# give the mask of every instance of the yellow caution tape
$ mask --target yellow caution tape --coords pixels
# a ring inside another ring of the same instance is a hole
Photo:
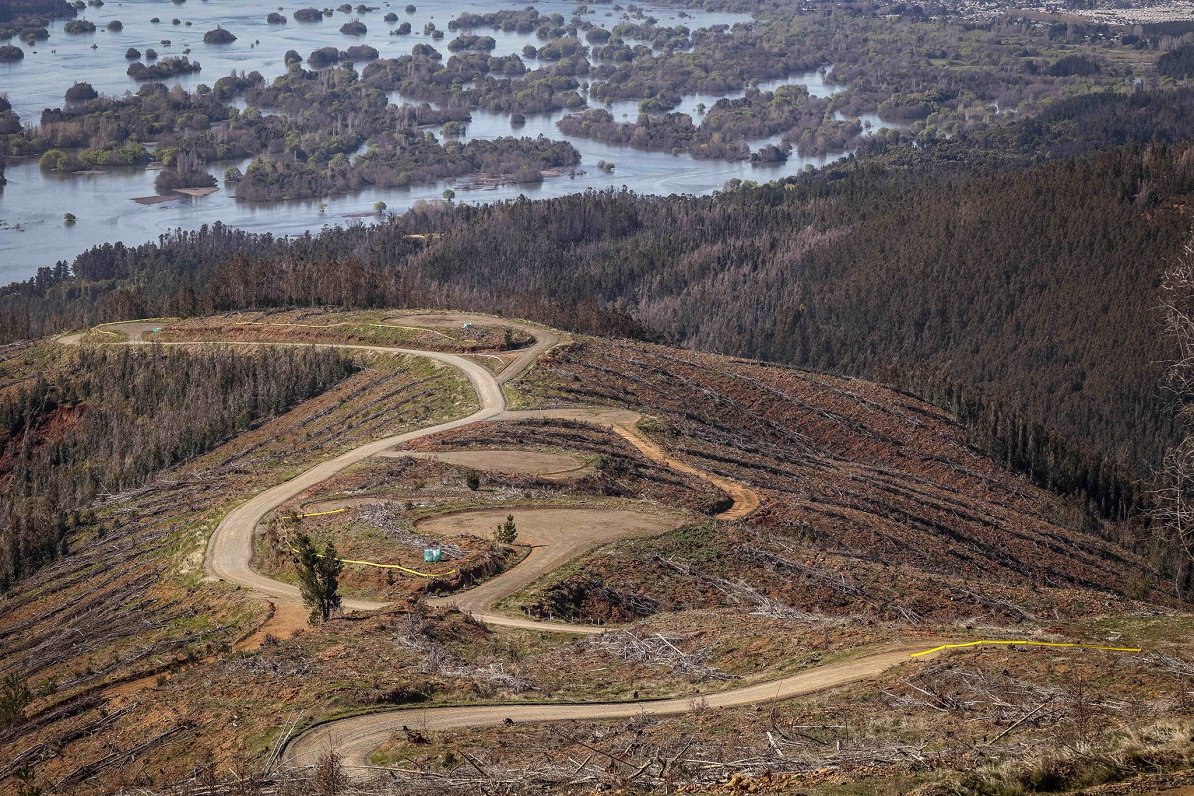
[[[343,563],[360,565],[388,569],[395,569],[418,577],[429,578],[433,578],[447,576],[456,574],[458,570],[454,569],[440,573],[427,573],[394,564],[385,564],[367,561],[343,559],[337,559]]]
[[[141,323],[153,321],[164,321],[169,319],[150,318],[152,319],[143,319],[128,321],[117,321],[100,323],[93,327],[93,331],[119,337],[119,333],[102,328],[103,326],[119,325],[133,323]]]
[[[969,642],[944,644],[936,647],[911,654],[911,657],[918,657],[949,649],[974,647],[986,645],[997,646],[1028,646],[1108,651],[1134,653],[1143,652],[1142,648],[1128,647],[1122,647],[1061,642],[1046,642],[1023,640],[978,640]]]
[[[421,577],[438,577],[456,574],[457,570],[454,569],[443,573],[425,573],[395,564],[386,564],[367,561],[338,558],[342,563],[376,567],[378,568],[395,569]],[[347,506],[337,509],[321,512],[298,514],[300,518],[325,516],[338,514],[347,511]],[[292,546],[295,553],[299,552]],[[317,553],[319,557],[323,556]]]
[[[395,569],[415,576],[428,578],[439,577],[456,574],[457,570],[454,569],[443,573],[425,573],[395,564],[386,564],[368,561],[337,558],[341,563],[375,567],[387,569]],[[322,512],[298,514],[300,518],[334,515],[348,511],[346,507]],[[292,551],[299,553],[297,549],[291,546]],[[322,554],[316,553],[317,557],[323,558]]]
[[[299,518],[303,518],[325,516],[342,513],[348,510],[346,507],[336,509],[322,512],[308,513],[301,513],[296,516]]]
[[[456,574],[458,570],[454,569],[441,573],[427,573],[412,569],[396,564],[386,564],[360,560],[354,560],[337,558],[341,563],[368,566],[386,569],[395,569],[418,577],[429,578],[441,577]],[[291,550],[297,554],[299,551],[291,545]],[[316,553],[316,557],[323,558],[322,554]]]

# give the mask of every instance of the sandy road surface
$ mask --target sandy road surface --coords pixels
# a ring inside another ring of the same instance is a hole
[[[469,416],[422,429],[373,441],[317,465],[295,477],[262,492],[232,510],[218,525],[209,542],[205,564],[210,576],[232,582],[269,596],[293,602],[302,602],[297,588],[257,573],[250,566],[254,529],[265,515],[296,495],[331,478],[352,465],[393,447],[425,436],[459,428],[495,417],[505,409],[505,399],[499,385],[483,367],[460,356],[435,352],[373,346],[339,346],[347,349],[425,357],[454,366],[464,373],[476,391],[481,407]],[[369,610],[379,608],[382,604],[346,599],[343,606],[349,610]]]
[[[460,355],[424,350],[354,344],[314,344],[315,346],[376,353],[424,357],[456,368],[465,374],[477,394],[480,408],[468,416],[410,432],[373,441],[315,466],[288,481],[261,492],[232,510],[219,524],[209,540],[204,566],[209,575],[253,590],[276,601],[279,613],[288,616],[296,612],[282,609],[284,603],[302,603],[297,587],[261,575],[250,567],[254,529],[265,515],[296,495],[334,476],[355,463],[412,440],[494,418],[502,413],[507,404],[500,384],[523,371],[560,338],[547,330],[512,323],[535,336],[535,343],[520,352],[514,361],[496,378],[480,365]],[[126,336],[129,344],[148,344],[143,335],[161,322],[104,323],[102,330]],[[499,323],[494,319],[467,315],[442,315],[443,323]],[[344,608],[351,610],[369,610],[380,608],[383,604],[357,600],[344,600]],[[77,344],[83,335],[75,334],[58,338],[62,344]],[[192,345],[187,343],[164,343],[161,345]],[[313,344],[300,343],[283,345],[308,346]],[[255,343],[234,343],[238,345],[262,345]]]
[[[541,631],[592,634],[603,632],[603,628],[587,625],[538,621],[496,613],[491,610],[494,603],[515,593],[556,568],[601,544],[635,535],[657,534],[676,526],[675,521],[665,527],[656,522],[650,523],[652,530],[645,532],[633,525],[592,515],[583,521],[565,520],[561,513],[561,524],[543,536],[542,546],[533,546],[530,555],[516,567],[476,588],[428,601],[431,605],[452,605],[488,624]],[[512,421],[536,419],[559,419],[579,421],[609,428],[622,437],[647,458],[675,470],[703,479],[725,491],[733,501],[730,507],[714,517],[725,520],[739,519],[752,513],[759,505],[758,495],[750,487],[691,466],[670,457],[657,445],[638,430],[637,424],[643,417],[637,412],[622,409],[573,407],[563,409],[506,411],[492,419],[499,421]],[[508,512],[496,510],[486,528],[496,525]],[[529,515],[525,510],[519,514],[520,541],[528,541],[522,536],[523,520]],[[502,382],[508,369],[497,378]],[[531,362],[524,362],[520,370],[529,366]]]
[[[424,357],[460,369],[477,392],[480,409],[466,417],[372,442],[319,464],[294,478],[258,494],[229,513],[212,534],[205,563],[210,574],[274,598],[275,616],[293,624],[305,613],[297,588],[261,576],[250,568],[253,532],[263,516],[289,499],[360,461],[415,439],[483,421],[559,418],[597,424],[612,429],[649,459],[717,486],[731,496],[732,504],[717,517],[737,520],[758,508],[758,496],[750,487],[676,460],[638,429],[638,412],[600,407],[508,412],[501,385],[521,374],[560,339],[550,331],[485,316],[450,314],[394,317],[394,324],[447,325],[466,322],[512,325],[535,336],[535,344],[519,352],[497,376],[463,356],[431,351],[367,345],[315,344],[322,347]],[[368,767],[370,754],[403,725],[429,731],[504,723],[616,719],[644,715],[681,715],[696,708],[692,697],[656,701],[573,704],[527,704],[392,710],[332,721],[301,734],[289,743],[283,756],[290,764],[314,764],[326,751],[334,751],[349,767]],[[579,522],[574,518],[549,516],[550,508],[529,512],[519,528],[525,539],[537,545],[522,564],[473,590],[433,601],[457,605],[487,622],[542,631],[593,633],[593,627],[538,622],[488,613],[494,602],[515,592],[597,544],[632,535],[662,532],[673,519],[657,526],[638,511],[606,522]],[[927,639],[912,647],[889,647],[783,678],[698,697],[701,707],[726,708],[781,700],[875,678],[895,667],[913,665],[910,652],[938,643]],[[119,338],[122,331],[130,344],[145,344],[144,334],[161,322],[105,323],[101,328]],[[435,519],[451,523],[473,513],[475,522],[497,522],[482,511]],[[380,604],[345,600],[346,609],[374,609]],[[84,334],[70,334],[58,338],[62,344],[79,344]],[[251,638],[261,638],[269,627],[262,627]],[[288,345],[275,343],[233,343],[241,345]]]
[[[422,357],[453,366],[465,374],[477,395],[481,408],[468,416],[413,431],[376,440],[321,463],[288,481],[266,490],[237,507],[220,522],[209,541],[205,563],[208,574],[275,598],[302,602],[296,587],[263,576],[251,569],[252,539],[257,523],[269,512],[296,495],[332,477],[358,462],[415,439],[459,428],[496,417],[506,409],[506,403],[501,384],[529,367],[540,354],[559,340],[549,331],[518,325],[535,337],[535,343],[520,352],[517,358],[496,378],[480,365],[460,355],[426,350],[356,344],[281,344],[308,347],[323,347],[365,352]],[[161,324],[152,322],[106,323],[102,328],[107,331],[126,334],[130,344],[148,344],[143,334]],[[442,315],[443,323],[479,322],[494,323],[494,319],[485,319],[464,315],[458,316]],[[376,609],[383,604],[347,600],[344,607],[354,611]],[[81,336],[74,335],[59,339],[66,344],[77,343]],[[186,343],[165,343],[161,345],[190,345]]]
[[[539,578],[601,544],[631,537],[657,535],[678,526],[683,519],[677,515],[629,510],[543,508],[515,510],[519,544],[529,545],[531,549],[527,557],[514,568],[474,588],[449,596],[427,600],[429,605],[452,605],[487,624],[538,630],[587,634],[603,633],[603,628],[591,625],[548,623],[494,613],[490,608],[497,602],[522,590]],[[419,530],[440,536],[471,534],[483,536],[504,520],[509,511],[503,508],[472,511],[432,517],[418,524]]]
[[[369,766],[371,753],[388,740],[392,731],[404,725],[421,730],[442,730],[501,724],[508,718],[516,722],[546,722],[629,718],[641,715],[667,716],[688,713],[694,709],[694,697],[658,701],[539,705],[505,705],[395,710],[338,720],[305,732],[288,746],[285,759],[294,765],[314,765],[327,750],[334,750],[347,767]],[[918,647],[901,647],[888,649],[841,662],[811,669],[785,678],[698,697],[701,707],[716,708],[737,707],[786,699],[874,678],[899,665],[911,665],[909,655]]]

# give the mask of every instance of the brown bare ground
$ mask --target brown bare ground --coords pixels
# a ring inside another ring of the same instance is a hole
[[[536,451],[500,450],[464,450],[460,451],[415,452],[397,451],[383,452],[380,456],[396,458],[409,457],[435,460],[457,466],[474,468],[481,471],[514,474],[527,474],[543,476],[559,476],[565,474],[577,474],[586,467],[584,460],[574,456]]]
[[[873,384],[629,342],[589,340],[551,353],[518,387],[553,410],[509,414],[468,431],[497,437],[495,428],[560,420],[551,433],[565,437],[569,419],[606,424],[645,460],[719,478],[741,506],[758,499],[734,521],[633,540],[575,567],[581,577],[600,576],[611,586],[659,597],[664,610],[710,606],[744,619],[770,609],[781,627],[806,622],[810,640],[846,623],[878,627],[890,637],[933,639],[944,623],[951,639],[971,617],[994,624],[1019,623],[1018,633],[1066,633],[1074,620],[1115,613],[1152,612],[1168,602],[1144,561],[1083,530],[1081,512],[973,452],[959,428],[941,410]],[[263,759],[269,748],[249,747],[295,712],[326,716],[399,701],[412,687],[451,700],[445,681],[414,683],[421,666],[449,666],[455,679],[469,666],[412,642],[401,612],[348,617],[246,655],[225,654],[235,636],[260,620],[259,603],[242,592],[175,582],[181,525],[188,540],[211,531],[180,524],[203,506],[220,506],[199,516],[213,522],[239,497],[261,487],[261,470],[292,475],[297,465],[395,430],[368,401],[341,412],[347,389],[309,407],[295,430],[269,423],[189,467],[170,485],[122,504],[128,532],[97,545],[103,558],[84,547],[8,598],[0,615],[0,636],[34,677],[64,676],[58,692],[37,698],[28,727],[0,739],[0,753],[43,749],[33,757],[48,782],[69,790],[81,766],[102,765],[91,787],[136,786],[180,770],[208,748],[223,762]],[[687,716],[660,724],[658,735],[675,740],[699,726],[698,746],[749,744],[761,767],[792,758],[841,768],[843,778],[878,754],[861,743],[893,735],[931,765],[968,763],[982,733],[993,738],[1040,704],[1039,686],[1017,682],[1022,672],[1070,688],[1068,727],[1113,726],[1150,710],[1188,714],[1187,686],[1174,686],[1147,666],[1073,653],[1022,658],[1052,664],[1044,674],[1005,651],[945,655],[930,665],[862,673],[865,688],[835,690],[774,708],[790,725],[807,727],[809,705],[827,704],[816,724],[835,725],[854,710],[867,718],[843,738],[838,730],[814,730],[816,742],[805,747],[795,734],[772,739],[756,714],[739,708],[713,713],[686,701]],[[133,712],[114,716],[86,701],[90,685],[176,664],[178,673]],[[550,643],[519,631],[494,634],[450,611],[435,618],[453,631],[459,652],[485,647],[509,651],[505,684],[528,675],[518,667],[521,645]],[[746,662],[770,634],[731,623],[717,640],[740,648]],[[1030,716],[1009,739],[1012,754],[1027,735],[1048,742],[1052,728]],[[551,731],[520,724],[504,731],[549,739],[528,752],[551,748]],[[947,758],[905,742],[910,732],[945,747]],[[142,650],[172,622],[181,628],[180,638]],[[504,382],[531,365],[543,345],[497,378]],[[107,766],[111,750],[138,750],[147,738],[156,745]],[[97,598],[89,568],[98,565],[108,579]],[[509,693],[490,687],[478,699],[509,699]],[[534,533],[514,510],[524,541]],[[670,619],[688,614],[655,616],[664,634]],[[328,430],[314,422],[326,413],[335,417]],[[981,662],[953,676],[951,664]],[[633,730],[612,754],[636,742]],[[782,611],[795,608],[808,613],[795,620]],[[366,409],[371,426],[354,425]],[[598,723],[589,742],[609,728]],[[494,508],[494,526],[507,509]],[[640,427],[639,411],[653,418]]]
[[[599,628],[588,626],[558,625],[511,618],[494,614],[492,607],[495,603],[525,588],[543,575],[557,568],[597,545],[618,539],[656,535],[679,525],[683,518],[675,514],[603,509],[503,509],[464,512],[434,517],[419,523],[419,529],[429,534],[446,537],[464,535],[491,536],[495,528],[513,511],[518,529],[518,544],[531,546],[529,555],[516,567],[497,578],[460,594],[429,601],[436,605],[451,605],[483,621],[540,630],[556,629],[580,633],[600,632]]]

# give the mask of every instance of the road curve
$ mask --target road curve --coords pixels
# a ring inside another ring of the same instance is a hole
[[[472,415],[373,441],[316,465],[287,481],[259,493],[230,511],[220,522],[208,542],[204,563],[208,576],[250,589],[274,601],[279,623],[294,622],[302,606],[299,588],[256,572],[251,565],[254,532],[261,520],[278,506],[361,461],[407,442],[484,421],[552,418],[578,420],[611,428],[651,460],[711,482],[731,495],[732,507],[716,517],[731,520],[748,514],[759,504],[755,493],[746,486],[676,461],[635,428],[642,415],[628,410],[593,408],[508,412],[502,386],[530,368],[542,354],[559,342],[559,336],[545,328],[473,314],[446,313],[433,316],[443,323],[506,324],[530,334],[535,342],[522,350],[496,375],[466,356],[427,350],[357,344],[260,343],[240,341],[221,344],[322,347],[381,354],[419,356],[455,367],[467,377],[477,395],[480,407]],[[491,612],[492,605],[593,546],[580,539],[546,555],[531,556],[524,563],[476,588],[428,602],[436,605],[455,606],[485,623],[533,630],[582,634],[600,633],[603,628],[587,625],[539,621]],[[103,324],[102,329],[109,334],[123,333],[130,345],[148,345],[145,335],[162,321],[134,321]],[[386,604],[347,598],[341,603],[346,610],[377,610]],[[62,344],[79,344],[82,334],[59,337]],[[198,345],[209,344],[179,342],[160,345]],[[250,637],[257,640],[268,627]],[[386,322],[410,320],[400,316]]]
[[[656,536],[683,524],[682,516],[670,513],[560,508],[539,508],[529,514],[521,513],[519,523],[520,544],[529,545],[529,554],[515,567],[470,589],[444,597],[427,599],[427,604],[435,606],[450,605],[484,623],[540,631],[550,631],[580,634],[600,634],[605,628],[593,625],[546,622],[494,613],[491,608],[502,600],[523,590],[541,577],[576,559],[599,545],[634,537]],[[500,506],[466,512],[464,516],[483,517],[482,522],[493,528],[508,512]],[[452,517],[431,518],[431,524],[446,523],[441,529],[452,533]]]
[[[539,621],[495,613],[490,610],[493,605],[525,588],[537,579],[582,554],[594,546],[591,540],[581,539],[561,541],[547,549],[537,549],[514,569],[475,588],[445,597],[428,599],[430,605],[454,606],[486,624],[525,629],[581,634],[600,634],[605,628],[592,625]],[[688,465],[672,458],[636,427],[643,416],[637,412],[622,409],[573,407],[562,409],[507,411],[492,419],[498,421],[513,421],[535,419],[558,419],[578,421],[609,428],[627,441],[648,459],[673,469],[699,478],[713,484],[727,493],[732,501],[730,507],[713,517],[724,520],[739,519],[752,513],[759,505],[757,494],[747,486]]]
[[[465,356],[435,351],[358,344],[225,342],[221,345],[315,347],[422,357],[454,367],[466,376],[478,396],[479,408],[468,416],[367,443],[317,465],[287,481],[263,491],[233,509],[221,520],[208,542],[204,565],[209,576],[250,589],[275,601],[278,613],[296,614],[303,604],[297,587],[266,577],[251,568],[254,532],[264,516],[302,492],[329,479],[354,464],[416,439],[490,420],[569,419],[611,428],[649,459],[713,484],[730,494],[731,506],[716,517],[723,519],[743,518],[758,507],[758,497],[749,487],[675,460],[637,429],[640,413],[610,408],[574,408],[554,410],[508,411],[502,386],[531,367],[542,354],[560,341],[558,336],[546,329],[484,316],[444,314],[443,322],[505,323],[533,335],[534,343],[521,351],[496,375]],[[438,605],[454,605],[486,623],[539,631],[587,634],[602,632],[594,626],[544,622],[492,613],[491,606],[591,547],[592,540],[577,539],[536,557],[470,591],[428,601]],[[502,722],[507,718],[524,721],[550,721],[577,718],[614,718],[645,713],[669,716],[691,710],[691,699],[676,699],[656,702],[433,709],[420,711],[413,720],[432,729]],[[381,744],[395,726],[413,719],[409,710],[344,719],[303,735],[290,744],[289,755],[298,762],[311,762],[330,746],[342,756],[363,766],[372,750]],[[871,676],[907,658],[907,652],[887,652],[842,665],[819,669],[779,681],[713,694],[705,700],[710,707],[725,707],[787,697]],[[144,335],[161,322],[104,323],[105,333],[124,332],[127,345],[147,345]],[[374,610],[385,606],[381,603],[345,599],[342,606],[349,610]],[[82,333],[57,338],[64,345],[80,344]],[[160,345],[203,345],[211,343],[171,342]],[[268,628],[261,628],[252,638],[260,637]]]
[[[639,413],[623,409],[581,407],[549,410],[508,411],[501,386],[531,367],[540,355],[559,342],[559,337],[545,329],[485,316],[435,313],[436,323],[504,323],[531,334],[536,342],[519,352],[497,376],[465,356],[433,351],[357,344],[329,344],[233,342],[222,345],[305,346],[424,357],[459,369],[468,378],[478,397],[479,409],[466,417],[370,442],[315,466],[288,481],[256,495],[226,515],[209,540],[205,564],[208,574],[273,598],[279,611],[302,611],[299,589],[258,574],[250,566],[254,531],[263,517],[286,501],[360,461],[415,439],[485,421],[514,421],[526,419],[569,419],[608,427],[652,461],[711,483],[731,496],[731,505],[716,517],[726,520],[744,518],[759,507],[758,495],[750,487],[676,460],[638,429]],[[698,707],[692,696],[658,701],[569,704],[515,704],[391,710],[331,721],[304,732],[287,744],[282,757],[289,765],[314,765],[328,750],[336,753],[349,768],[369,768],[370,755],[404,725],[424,730],[442,730],[516,722],[544,722],[680,715]],[[911,652],[945,642],[925,640],[914,646],[892,646],[778,679],[696,697],[701,708],[728,708],[778,701],[874,678],[897,666],[911,664]],[[591,626],[540,622],[490,613],[492,605],[587,548],[583,540],[567,544],[553,555],[532,557],[519,566],[475,589],[429,602],[457,606],[488,623],[541,631],[580,633],[601,632]],[[160,322],[105,323],[96,328],[114,335],[113,328],[127,333],[127,344],[147,344],[143,335]],[[377,603],[346,599],[343,606],[354,611],[384,607]],[[62,335],[57,340],[64,345],[80,344],[84,333]],[[161,345],[207,345],[186,342]]]
[[[254,530],[265,515],[296,495],[336,475],[352,465],[393,447],[425,436],[455,429],[493,418],[502,413],[506,406],[505,396],[498,381],[484,367],[460,355],[425,350],[355,344],[262,343],[236,341],[219,344],[254,346],[260,345],[329,348],[374,353],[423,357],[455,367],[467,377],[479,400],[480,408],[468,416],[421,429],[375,440],[319,464],[283,483],[265,490],[229,512],[218,525],[209,540],[205,557],[205,570],[210,577],[224,580],[278,600],[301,603],[301,596],[297,587],[264,576],[252,569],[251,562]],[[541,332],[544,338],[523,352],[515,363],[538,356],[536,351],[555,343],[557,338],[549,333]],[[144,324],[127,324],[129,345],[150,345],[142,336]],[[346,599],[342,605],[348,610],[375,610],[385,604]],[[212,343],[169,342],[158,344],[171,346],[208,345]],[[75,344],[80,337],[74,335],[58,339],[65,344]],[[125,324],[106,324],[106,329],[123,329]]]
[[[656,701],[570,704],[503,705],[392,710],[333,721],[304,732],[288,745],[284,757],[287,763],[297,766],[312,766],[331,749],[348,768],[369,767],[371,754],[389,739],[393,731],[404,725],[421,730],[443,730],[503,724],[507,719],[517,722],[553,722],[571,720],[600,720],[630,718],[642,715],[665,716],[686,714],[697,708],[724,708],[745,706],[787,699],[878,677],[891,668],[911,662],[910,654],[919,647],[893,647],[840,662],[810,669],[791,676],[712,694]]]
[[[297,587],[268,578],[252,569],[251,562],[254,531],[264,516],[298,494],[331,478],[352,465],[398,445],[426,436],[459,428],[493,418],[505,409],[505,399],[500,386],[490,373],[477,363],[457,355],[409,349],[366,346],[337,346],[343,348],[391,354],[420,356],[451,365],[464,372],[477,393],[481,408],[468,416],[414,431],[375,440],[317,465],[289,480],[260,493],[231,511],[219,524],[209,540],[205,562],[208,574],[278,599],[301,602],[301,596]],[[385,604],[356,600],[344,600],[343,607],[349,610],[375,610]]]
[[[550,331],[517,323],[510,324],[534,336],[535,342],[518,353],[496,379],[487,369],[462,355],[427,350],[357,344],[331,344],[227,342],[220,345],[319,347],[383,354],[418,356],[455,367],[465,375],[476,393],[480,407],[470,415],[421,429],[376,440],[321,463],[285,482],[264,491],[238,506],[222,519],[209,540],[205,557],[205,568],[209,576],[238,585],[283,602],[301,604],[301,596],[297,587],[264,576],[252,569],[251,562],[254,530],[264,516],[298,494],[334,476],[350,466],[393,447],[422,437],[455,429],[494,418],[505,410],[506,402],[501,384],[524,371],[546,350],[558,342],[560,337]],[[144,333],[161,323],[136,321],[104,324],[103,329],[109,333],[125,333],[129,345],[149,345]],[[345,600],[343,606],[350,610],[376,610],[385,604],[358,600]],[[473,321],[483,323],[502,322],[483,316],[443,315],[447,322]],[[65,345],[79,344],[82,333],[59,337],[59,342]],[[159,345],[206,345],[211,343],[176,342]]]

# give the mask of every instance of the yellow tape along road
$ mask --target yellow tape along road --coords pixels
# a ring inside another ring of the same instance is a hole
[[[951,649],[968,648],[983,646],[1026,646],[1093,650],[1132,653],[1138,653],[1144,651],[1140,648],[1060,642],[1046,642],[1023,640],[977,640],[975,641],[943,644],[933,648],[912,653],[911,657],[919,657]]]
[[[300,513],[296,516],[301,519],[302,518],[326,516],[338,514],[347,511],[347,508],[342,507],[337,509],[327,511],[310,513]]]
[[[337,557],[337,560],[345,564],[350,564],[397,570],[419,577],[430,578],[447,576],[456,574],[458,570],[454,569],[439,573],[426,573],[395,564],[387,564],[362,560],[352,560]],[[300,518],[327,516],[346,512],[347,508],[342,507],[337,509],[327,511],[311,513],[303,513],[296,515]],[[291,545],[291,550],[297,554],[299,551]],[[322,554],[316,553],[317,557],[324,558]]]
[[[456,569],[449,570],[441,573],[427,573],[419,571],[396,564],[388,564],[359,560],[346,559],[337,557],[336,559],[342,563],[374,567],[378,568],[399,570],[414,576],[426,578],[433,578],[453,575],[457,573]],[[294,553],[298,554],[299,550],[292,545],[289,547]],[[316,557],[325,558],[323,554],[316,553]]]
[[[469,359],[444,352],[352,344],[337,344],[345,349],[423,357],[454,366],[466,375],[477,393],[480,408],[471,415],[413,431],[369,442],[320,464],[247,500],[225,516],[211,536],[205,562],[208,573],[273,598],[298,602],[298,589],[257,574],[251,567],[253,530],[265,513],[360,461],[413,439],[497,418],[508,409],[501,385],[527,369],[539,355],[560,341],[557,336],[534,327],[520,326],[535,335],[537,341],[497,376]],[[1031,646],[1138,653],[1140,648],[1058,642],[985,639],[967,642],[947,643],[915,653],[903,645],[800,672],[778,680],[752,684],[702,697],[702,703],[714,708],[762,704],[874,678],[905,661],[948,650],[985,646]],[[682,715],[694,710],[691,697],[620,703],[488,705],[420,709],[417,715],[426,729],[450,729],[468,726],[498,725],[510,721],[546,721],[620,719],[651,715]],[[286,745],[286,761],[299,765],[316,764],[329,749],[342,756],[347,767],[369,767],[371,753],[413,716],[409,710],[392,710],[334,720],[302,733]],[[676,461],[638,434],[627,433],[627,440],[646,455],[674,469],[700,476],[730,493],[735,506],[721,515],[724,520],[744,515],[757,506],[757,498],[750,489]],[[460,597],[442,598],[473,614],[483,622],[540,631],[591,633],[599,628],[534,621],[487,613],[493,595],[474,589],[475,605]],[[421,572],[401,565],[340,559],[343,563],[399,570],[423,579],[454,574],[456,570],[437,574]],[[131,342],[140,342],[140,328],[125,326]],[[358,601],[351,606],[369,610],[382,606]],[[341,509],[304,516],[340,513]]]

